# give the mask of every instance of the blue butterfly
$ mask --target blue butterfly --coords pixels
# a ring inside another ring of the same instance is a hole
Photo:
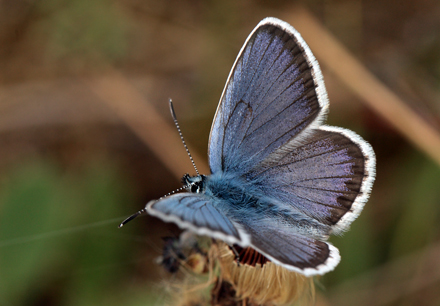
[[[173,222],[182,228],[244,247],[254,248],[276,264],[308,276],[323,274],[334,269],[340,260],[339,250],[326,241],[330,235],[343,233],[360,213],[369,196],[375,176],[375,155],[370,145],[354,132],[341,128],[322,125],[327,115],[329,103],[320,68],[311,51],[298,32],[291,25],[275,18],[266,18],[260,22],[247,39],[238,56],[230,73],[212,124],[208,148],[209,164],[212,175],[183,176],[183,182],[188,192],[175,194],[147,203],[145,211],[167,222]]]

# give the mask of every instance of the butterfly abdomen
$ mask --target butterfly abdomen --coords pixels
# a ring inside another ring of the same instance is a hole
[[[207,179],[206,184],[205,194],[221,201],[215,201],[218,208],[226,213],[226,215],[237,222],[242,223],[243,221],[268,227],[281,227],[293,232],[298,233],[305,234],[311,237],[324,240],[328,238],[330,228],[314,219],[304,214],[287,203],[282,203],[266,196],[258,187],[259,186],[244,179],[222,173],[223,174],[214,174]]]
[[[223,173],[210,176],[206,183],[205,194],[220,200],[221,209],[229,213],[226,213],[235,219],[249,219],[262,221],[266,219],[276,217],[280,220],[284,220],[284,222],[289,223],[304,219],[308,216],[302,216],[299,212],[288,209],[286,205],[281,205],[272,199],[265,196],[263,192],[259,189],[257,184],[250,182],[245,179],[232,176]]]

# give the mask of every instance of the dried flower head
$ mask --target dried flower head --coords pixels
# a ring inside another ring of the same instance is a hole
[[[220,265],[220,278],[230,283],[234,289],[236,296],[242,299],[246,299],[258,305],[283,305],[292,304],[298,301],[302,301],[304,303],[312,301],[314,296],[314,286],[313,279],[292,271],[286,269],[269,261],[265,256],[250,248],[238,248],[236,251],[239,257],[239,262],[237,262],[237,256],[231,248],[224,243],[218,242],[213,248],[218,254],[218,261]]]
[[[174,282],[170,287],[170,291],[174,293],[174,300],[173,305],[185,306],[196,305],[236,306],[241,305],[253,306],[260,305],[270,306],[277,305],[291,305],[300,301],[302,306],[314,301],[314,286],[313,279],[298,273],[293,272],[273,263],[261,254],[251,248],[242,248],[238,246],[231,247],[222,242],[200,237],[194,241],[194,236],[184,232],[178,241],[173,242],[173,254],[175,254],[175,260],[179,262],[179,269],[182,275],[178,283]],[[163,250],[169,253],[169,247]]]

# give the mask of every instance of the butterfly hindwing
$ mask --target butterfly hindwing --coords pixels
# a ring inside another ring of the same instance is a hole
[[[328,243],[295,233],[295,227],[289,227],[281,226],[272,220],[267,222],[259,223],[254,223],[248,226],[245,226],[245,230],[250,234],[251,240],[251,246],[274,262],[290,270],[300,272],[308,276],[325,273],[333,269],[339,263],[340,259],[339,251],[335,247]]]
[[[267,18],[260,23],[251,34],[240,52],[232,69],[224,90],[212,125],[209,143],[209,159],[211,172],[226,171],[241,174],[248,172],[252,166],[259,163],[274,151],[294,137],[313,125],[317,125],[323,120],[328,107],[328,102],[319,67],[308,47],[297,32],[288,24],[273,18]]]

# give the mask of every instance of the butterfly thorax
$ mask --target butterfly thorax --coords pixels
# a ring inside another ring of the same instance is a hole
[[[188,192],[195,193],[203,193],[206,187],[207,176],[203,175],[190,176],[189,174],[185,174],[182,178],[182,182]]]
[[[267,209],[268,203],[261,203],[260,199],[263,195],[256,192],[255,184],[250,184],[246,181],[234,175],[228,175],[224,173],[217,173],[209,176],[203,175],[190,176],[189,174],[185,174],[182,178],[182,183],[187,191],[193,193],[202,193],[219,200],[223,200],[229,204],[228,206],[232,208],[236,207],[242,209],[246,207],[253,209],[258,208]]]
[[[241,214],[244,210],[249,209],[248,213],[261,211],[262,210],[268,210],[268,206],[272,206],[271,204],[264,200],[264,195],[256,188],[256,184],[250,183],[245,179],[232,174],[227,174],[223,172],[211,175],[205,179],[204,193],[208,196],[220,200],[223,202],[228,204],[227,206],[234,211],[240,211]]]

